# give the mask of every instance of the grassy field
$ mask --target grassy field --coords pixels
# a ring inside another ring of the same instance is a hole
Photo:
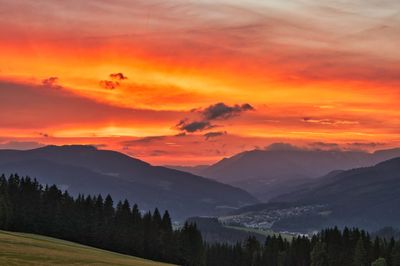
[[[33,234],[17,233],[4,231],[0,231],[0,265],[41,265],[45,266],[50,265],[89,265],[93,266],[102,265],[137,266],[165,266],[170,265],[116,253],[90,247],[70,242],[48,237]]]

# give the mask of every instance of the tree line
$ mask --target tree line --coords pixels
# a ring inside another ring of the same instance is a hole
[[[400,266],[400,241],[396,241],[392,238],[388,240],[380,237],[371,238],[367,232],[356,228],[339,230],[338,228],[326,229],[311,237],[300,236],[289,239],[284,238],[280,235],[276,236],[268,236],[265,243],[261,244],[255,237],[250,237],[243,243],[239,243],[235,245],[219,244],[215,244],[206,248],[206,265],[211,266],[285,266],[380,266]]]
[[[299,236],[292,239],[286,239],[279,235],[267,237],[263,244],[254,237],[249,237],[245,242],[232,245],[222,243],[210,244],[204,243],[201,234],[195,224],[186,223],[181,229],[173,230],[168,210],[162,214],[156,209],[152,212],[141,213],[137,205],[131,206],[128,201],[120,201],[115,204],[109,194],[103,199],[102,195],[92,196],[79,195],[75,198],[55,186],[42,186],[34,179],[15,175],[6,178],[3,174],[0,178],[0,229],[40,234],[72,241],[108,250],[155,260],[190,266],[304,266],[370,266],[400,266],[400,241],[378,237],[373,238],[366,232],[357,228],[340,230],[338,228],[326,229],[311,237]]]
[[[168,210],[161,215],[158,209],[142,214],[137,205],[131,206],[127,200],[114,203],[109,194],[103,199],[102,195],[94,196],[89,196],[80,195],[75,198],[69,195],[67,191],[62,191],[54,185],[50,186],[42,186],[34,179],[27,177],[20,177],[16,174],[6,178],[3,174],[0,178],[0,229],[32,233],[54,237],[117,252],[150,259],[184,265],[200,265],[196,262],[204,259],[203,241],[200,233],[194,224],[185,224],[180,230],[173,230]]]

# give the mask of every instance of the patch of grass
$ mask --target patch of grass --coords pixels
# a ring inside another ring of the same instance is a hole
[[[70,265],[79,266],[83,265],[98,266],[114,265],[123,266],[166,266],[171,264],[161,263],[130,256],[82,245],[75,243],[54,238],[31,234],[4,231],[0,231],[0,265],[32,265],[39,266],[62,265]]]

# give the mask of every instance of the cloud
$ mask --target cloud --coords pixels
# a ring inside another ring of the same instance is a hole
[[[273,143],[266,147],[265,150],[268,151],[299,151],[303,150],[302,148],[295,146],[289,143],[286,143],[280,142],[278,143]]]
[[[347,145],[360,148],[360,147],[363,148],[363,147],[366,148],[374,148],[376,147],[385,145],[385,143],[377,142],[354,142],[352,143],[347,143]]]
[[[52,87],[60,87],[56,85],[58,84],[59,79],[60,78],[52,76],[54,77],[50,77],[42,80],[41,82],[43,86]]]
[[[96,128],[108,125],[110,123],[118,125],[128,125],[133,128],[142,128],[151,127],[157,124],[166,127],[181,117],[185,113],[178,111],[161,111],[149,109],[141,109],[120,107],[98,102],[72,93],[66,90],[46,90],[40,89],[40,86],[7,82],[0,81],[0,97],[2,100],[2,112],[0,112],[0,128],[3,132],[7,129],[18,130],[23,129],[39,136],[39,132],[55,134],[54,130],[74,127],[79,129],[83,129],[92,127]],[[49,128],[54,128],[53,132],[45,132]],[[14,113],[18,113],[18,116],[10,116]]]
[[[176,133],[175,137],[184,137],[188,135],[184,132],[181,133],[177,134]]]
[[[213,124],[212,125],[212,121],[217,120],[225,120],[230,118],[236,116],[245,111],[254,110],[254,109],[251,105],[247,103],[240,105],[236,104],[232,106],[227,105],[221,102],[211,105],[204,109],[194,109],[190,112],[200,114],[201,116],[200,120],[194,120],[192,121],[186,118],[180,121],[175,127],[180,130],[191,133],[205,130],[210,129],[217,126]]]
[[[161,156],[170,154],[170,152],[163,150],[154,150],[148,155],[153,156]]]
[[[301,119],[302,122],[314,124],[329,125],[356,125],[360,123],[357,121],[345,120],[327,119],[320,119],[308,117],[305,117]]]
[[[119,82],[112,81],[106,80],[101,80],[100,82],[100,86],[104,88],[105,89],[112,90],[120,86]]]
[[[313,142],[309,144],[312,148],[323,149],[327,149],[331,150],[332,149],[336,149],[334,150],[340,149],[340,145],[336,143],[322,142]]]
[[[50,135],[48,133],[42,132],[38,132],[38,135],[42,136],[40,137],[48,138]]]
[[[146,144],[151,143],[155,141],[165,140],[167,136],[150,136],[141,138],[138,139],[125,141],[121,142],[122,145],[127,146],[132,146],[140,144]]]
[[[111,79],[118,80],[124,80],[129,79],[122,73],[113,73],[109,75]]]
[[[0,145],[0,149],[7,149],[24,150],[28,150],[38,148],[45,146],[46,145],[38,142],[24,141],[7,141],[9,142],[1,143]]]
[[[254,109],[250,104],[246,103],[247,104],[229,106],[221,102],[216,104],[215,104],[208,107],[202,111],[202,113],[205,119],[208,120],[223,119],[227,119],[233,116],[240,114],[240,113],[245,111],[254,110]]]
[[[179,130],[184,131],[191,133],[208,129],[215,127],[208,121],[193,121],[191,122],[186,119],[182,120],[175,126],[179,129]]]
[[[228,133],[225,131],[218,131],[216,132],[209,132],[203,135],[205,138],[207,140],[211,138],[212,138],[225,135]]]
[[[111,80],[101,80],[99,84],[102,87],[109,90],[113,90],[120,86],[121,86],[121,81],[128,79],[123,73],[111,73],[109,76]]]

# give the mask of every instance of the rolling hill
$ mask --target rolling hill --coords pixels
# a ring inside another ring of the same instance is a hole
[[[114,151],[104,150],[99,150],[91,146],[70,145],[72,146],[50,146],[26,151],[10,150],[0,150],[0,173],[26,175],[36,179],[43,184],[57,184],[61,189],[66,189],[74,195],[79,193],[92,194],[110,194],[115,200],[124,199],[137,203],[143,209],[151,209],[157,207],[163,210],[167,208],[175,219],[182,219],[189,216],[200,215],[211,215],[220,213],[227,208],[234,208],[257,202],[255,198],[243,190],[205,178],[188,173],[163,167],[154,166],[142,161]]]
[[[215,164],[205,168],[193,168],[197,174],[228,184],[242,188],[251,193],[261,200],[266,201],[276,196],[296,190],[300,186],[314,181],[313,179],[326,175],[332,171],[337,170],[348,170],[354,168],[371,166],[385,160],[400,156],[400,149],[383,150],[372,153],[357,151],[335,151],[313,150],[306,150],[294,147],[279,149],[279,147],[271,149],[247,151],[228,158],[223,159]]]
[[[51,265],[74,265],[78,266],[89,265],[105,265],[136,266],[166,266],[171,264],[162,263],[148,260],[103,250],[66,241],[54,238],[32,234],[11,232],[5,231],[0,231],[0,265],[40,265],[44,266]]]

